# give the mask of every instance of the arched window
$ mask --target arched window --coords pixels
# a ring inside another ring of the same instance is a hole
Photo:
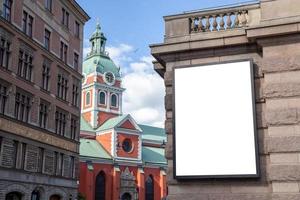
[[[154,200],[154,183],[153,178],[150,174],[146,180],[145,185],[145,200]]]
[[[117,95],[116,94],[112,94],[111,97],[111,106],[116,107],[118,107],[118,102]]]
[[[87,92],[86,95],[86,100],[85,101],[86,105],[90,105],[91,98],[90,93],[91,92]]]
[[[11,192],[7,194],[5,198],[5,200],[22,200],[22,194],[19,192]]]
[[[100,91],[99,94],[99,104],[105,105],[106,103],[106,93],[102,91]]]
[[[38,190],[34,190],[31,195],[31,200],[40,200],[40,192]]]
[[[95,189],[95,200],[105,200],[105,174],[102,170],[97,176],[96,178]]]
[[[61,197],[58,195],[52,195],[49,200],[61,200]]]
[[[92,51],[91,49],[92,53],[94,50],[95,44],[96,43],[92,42]]]

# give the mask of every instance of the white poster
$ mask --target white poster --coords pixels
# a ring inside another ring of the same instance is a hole
[[[183,67],[174,69],[174,111],[175,145],[174,162],[175,178],[200,178],[245,177],[259,177],[258,168],[256,134],[255,109],[253,81],[253,66],[251,61],[236,62],[198,66]]]

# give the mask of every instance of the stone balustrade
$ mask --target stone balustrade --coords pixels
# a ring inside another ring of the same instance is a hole
[[[244,27],[248,26],[249,19],[248,10],[243,10],[239,11],[232,11],[223,13],[211,14],[199,16],[191,17],[190,20],[190,29],[191,33],[197,32],[220,31],[236,28]]]
[[[176,42],[185,41],[186,37],[190,35],[190,40],[195,40],[207,38],[222,37],[229,34],[229,30],[235,34],[244,34],[243,30],[251,27],[258,26],[261,22],[261,10],[260,5],[258,1],[253,1],[240,4],[236,4],[227,6],[196,10],[185,12],[181,14],[166,16],[164,17],[165,23],[165,42]]]

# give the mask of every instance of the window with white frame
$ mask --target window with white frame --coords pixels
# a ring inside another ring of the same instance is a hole
[[[100,91],[99,94],[99,104],[104,105],[106,104],[106,93],[104,91]]]
[[[116,94],[112,94],[111,97],[111,106],[114,107],[118,107],[118,96]]]

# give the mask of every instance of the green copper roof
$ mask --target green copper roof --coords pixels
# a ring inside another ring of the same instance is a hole
[[[83,73],[86,75],[96,72],[103,74],[106,72],[112,72],[115,76],[116,78],[120,78],[120,68],[117,66],[115,64],[107,55],[95,54],[93,54],[85,59],[83,63]]]
[[[154,126],[143,125],[139,124],[139,126],[142,130],[142,139],[144,140],[148,140],[163,141],[164,139],[165,143],[167,141],[167,137],[164,129],[162,128],[152,127]]]
[[[94,132],[94,130],[90,125],[90,123],[89,125],[87,121],[86,123],[86,121],[81,115],[80,125],[80,129],[81,131],[85,131]]]
[[[143,146],[142,149],[142,159],[144,163],[150,163],[163,164],[167,164],[167,161],[165,157],[165,150],[163,148],[159,148],[153,147]]]
[[[106,51],[106,39],[102,31],[101,30],[100,24],[98,23],[95,31],[92,35],[90,39],[91,45],[91,49],[84,61],[83,64],[83,73],[86,75],[96,72],[103,74],[106,72],[112,72],[116,78],[120,78],[120,69],[110,58],[107,52]]]
[[[108,153],[102,146],[100,143],[95,140],[89,139],[80,139],[80,156],[90,157],[97,158],[107,159],[111,159],[111,157]]]
[[[105,130],[114,128],[117,124],[118,124],[129,115],[120,115],[122,116],[115,117],[108,120],[102,125],[97,129],[96,128],[96,132]]]
[[[93,33],[90,39],[90,41],[91,41],[97,38],[103,38],[105,41],[106,39],[103,32],[101,32],[101,28],[99,23],[96,24],[96,29]]]

